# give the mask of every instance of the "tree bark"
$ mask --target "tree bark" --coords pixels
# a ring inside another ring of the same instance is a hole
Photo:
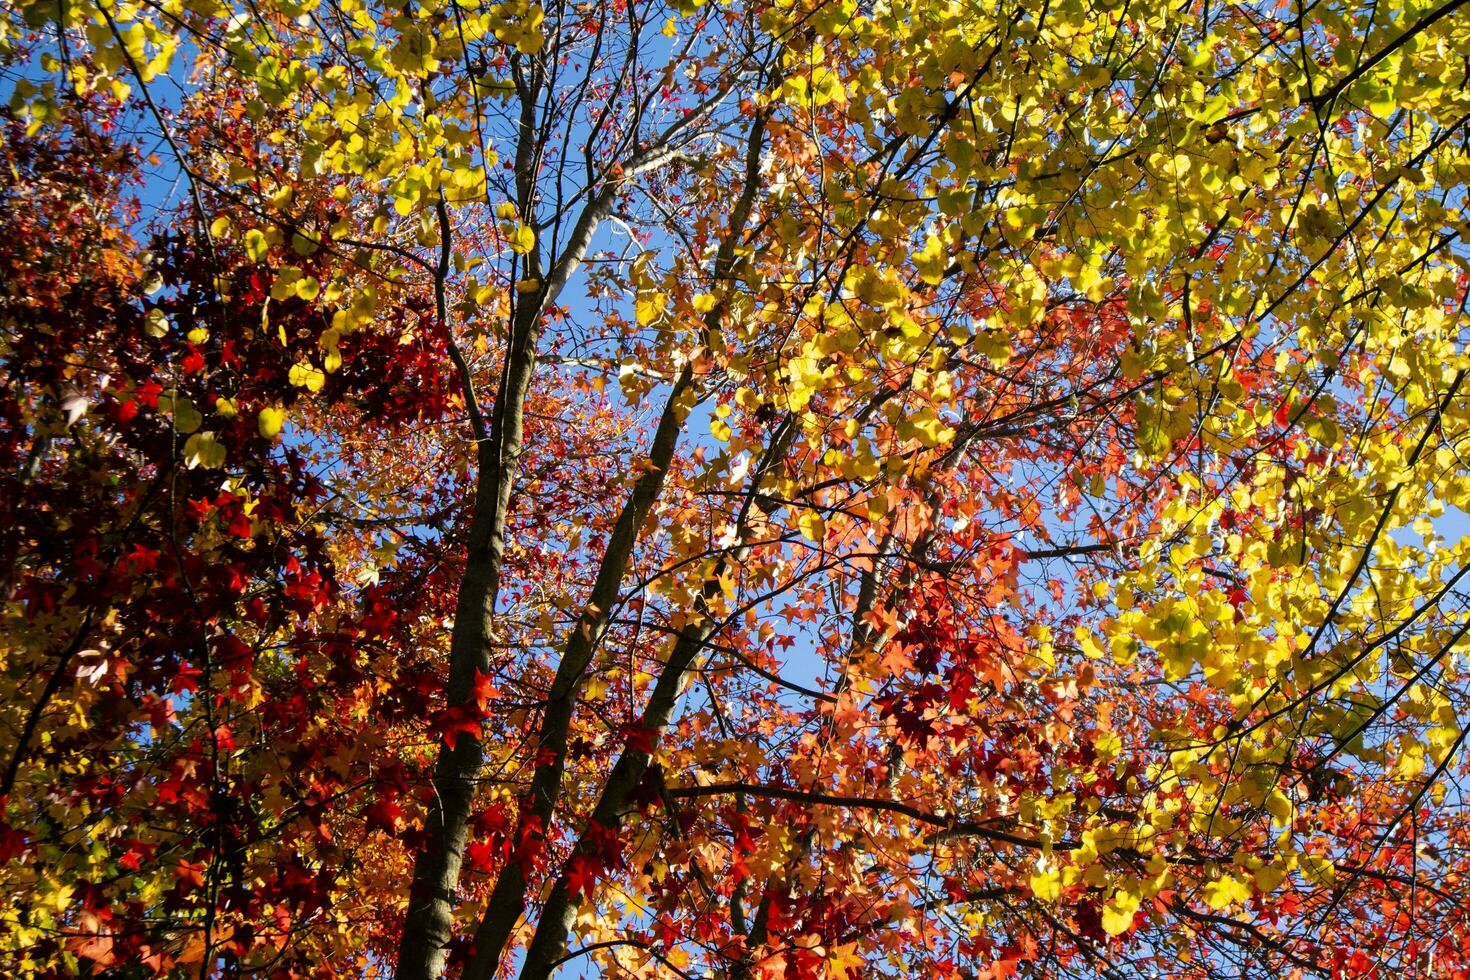
[[[664,477],[673,458],[686,409],[682,404],[694,382],[691,365],[685,365],[669,395],[650,454],[650,465],[634,486],[603,556],[591,598],[566,643],[543,718],[537,750],[546,760],[535,771],[531,794],[518,821],[517,840],[529,829],[541,835],[548,834],[560,794],[570,724],[580,697],[582,677],[601,638],[644,519],[662,491]],[[473,957],[465,973],[466,980],[489,980],[494,977],[515,926],[525,911],[529,883],[524,865],[510,860],[501,871],[475,935]],[[717,282],[729,276],[758,192],[760,152],[764,141],[766,117],[760,114],[753,120],[746,147],[744,186],[733,207],[726,233],[716,254],[713,271]],[[629,779],[631,762],[620,759],[609,778],[608,786]],[[723,312],[723,303],[706,313],[705,331],[708,336],[718,329]],[[640,768],[626,789],[630,790],[643,776]]]
[[[788,416],[774,433],[762,461],[751,476],[747,495],[736,525],[740,543],[722,555],[704,581],[694,606],[698,617],[680,632],[666,665],[661,672],[640,719],[640,727],[655,745],[669,726],[687,677],[720,622],[711,612],[711,603],[724,592],[721,580],[732,564],[741,560],[752,548],[747,538],[749,513],[763,477],[785,458],[799,427],[794,417]],[[567,939],[576,910],[577,896],[572,892],[567,870],[575,859],[596,857],[599,836],[619,828],[628,798],[647,773],[653,749],[630,745],[623,750],[608,777],[592,815],[546,899],[520,975],[523,980],[547,978],[566,953]]]

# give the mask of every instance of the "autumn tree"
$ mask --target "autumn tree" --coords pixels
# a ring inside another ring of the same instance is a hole
[[[5,132],[0,451],[4,456],[0,885],[9,903],[2,962],[20,975],[724,976],[1470,976],[1463,820],[1467,466],[1465,178],[1470,172],[1470,17],[1461,6],[1004,4],[644,3],[11,0],[0,33],[11,96]]]

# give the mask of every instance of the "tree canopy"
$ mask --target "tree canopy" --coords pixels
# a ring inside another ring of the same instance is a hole
[[[1470,977],[1470,827],[1465,810],[1470,662],[1470,315],[1470,12],[1463,0],[1421,3],[1015,0],[6,0],[0,17],[0,660],[0,967],[13,976],[527,978]]]

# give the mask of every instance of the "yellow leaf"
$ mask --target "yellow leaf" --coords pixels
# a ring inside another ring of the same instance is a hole
[[[203,422],[202,415],[187,398],[175,397],[172,405],[173,411],[174,427],[179,433],[186,434],[195,432]]]
[[[1272,791],[1265,801],[1265,807],[1272,816],[1274,824],[1283,827],[1291,823],[1294,811],[1294,807],[1290,799],[1278,789]]]
[[[827,959],[827,975],[831,977],[843,977],[853,975],[863,975],[867,963],[863,956],[858,951],[856,942],[835,946],[829,951]]]
[[[201,466],[207,470],[223,466],[226,455],[226,447],[216,441],[216,435],[212,430],[193,434],[186,442],[183,449],[186,466],[191,469]]]
[[[533,249],[536,241],[534,231],[527,226],[518,224],[508,237],[508,244],[512,251],[518,254],[529,254]]]
[[[157,338],[165,336],[170,328],[170,324],[162,310],[155,308],[147,313],[144,319],[144,330],[150,337]]]
[[[282,408],[274,406],[268,406],[261,409],[258,418],[258,430],[261,436],[268,439],[274,439],[279,435],[287,415],[286,411]]]
[[[1251,893],[1249,884],[1227,875],[1207,883],[1203,890],[1204,898],[1209,907],[1217,911],[1224,910],[1234,903],[1247,901]]]
[[[313,393],[319,392],[325,383],[325,373],[304,360],[293,365],[288,374],[288,380],[293,386],[306,388]]]
[[[64,912],[70,903],[71,898],[76,888],[72,885],[58,883],[49,896],[52,906],[59,912]]]
[[[1140,905],[1140,896],[1119,888],[1102,909],[1101,921],[1104,929],[1109,935],[1115,936],[1124,934],[1132,929],[1134,917]]]
[[[1081,650],[1088,659],[1100,659],[1104,658],[1104,652],[1090,632],[1079,626],[1074,634]]]
[[[258,262],[264,259],[268,250],[268,242],[264,233],[257,229],[251,229],[245,233],[244,242],[247,254],[252,261]]]
[[[865,508],[868,519],[875,522],[886,516],[889,511],[889,502],[886,493],[878,493],[866,499]]]
[[[813,542],[820,542],[824,534],[825,528],[824,519],[816,511],[806,510],[797,519],[798,528],[803,536]]]
[[[1060,898],[1061,890],[1061,876],[1059,870],[1052,870],[1031,875],[1030,885],[1035,898],[1045,902],[1055,902]]]
[[[635,302],[635,316],[639,326],[646,326],[658,319],[666,307],[668,298],[664,292],[648,291],[639,295]]]
[[[1310,881],[1321,886],[1329,886],[1335,881],[1335,866],[1332,861],[1317,855],[1307,855],[1302,858],[1301,864],[1304,876]]]
[[[317,241],[305,234],[298,232],[293,234],[291,243],[294,251],[298,254],[304,256],[308,256],[314,253],[319,247]]]
[[[1269,894],[1275,891],[1286,877],[1286,869],[1274,863],[1265,865],[1254,871],[1253,876],[1256,887],[1261,893]]]

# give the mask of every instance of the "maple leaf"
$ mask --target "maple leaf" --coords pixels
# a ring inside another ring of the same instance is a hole
[[[499,697],[500,693],[493,680],[492,676],[488,673],[477,671],[471,690],[470,698],[483,712],[494,698]]]
[[[0,147],[0,404],[1,894],[26,914],[0,945],[0,972],[60,976],[89,958],[162,974],[205,964],[313,976],[359,949],[407,980],[490,975],[507,962],[543,980],[581,946],[597,972],[940,976],[1089,971],[1105,943],[1127,946],[1129,968],[1171,976],[1201,963],[1252,962],[1265,974],[1470,970],[1466,832],[1453,807],[1467,703],[1456,676],[1470,475],[1466,462],[1463,223],[1465,9],[1317,6],[1311,31],[1239,6],[1052,5],[1033,12],[917,0],[898,15],[827,4],[619,4],[616,18],[533,3],[298,4],[72,5],[14,0],[23,34]],[[152,192],[178,176],[160,146],[187,160],[185,195]]]
[[[503,848],[490,841],[475,841],[467,845],[465,853],[466,859],[474,870],[488,874],[492,872],[503,855]]]
[[[481,721],[470,714],[463,705],[458,707],[440,709],[430,716],[429,723],[430,730],[439,736],[450,750],[454,750],[461,735],[467,735],[474,739],[482,738]]]
[[[385,797],[379,797],[364,812],[368,827],[380,830],[390,834],[398,832],[403,826],[403,809],[395,800]]]
[[[598,881],[602,876],[603,870],[595,858],[585,855],[574,855],[569,862],[566,873],[569,887],[573,896],[584,898],[593,894]]]

